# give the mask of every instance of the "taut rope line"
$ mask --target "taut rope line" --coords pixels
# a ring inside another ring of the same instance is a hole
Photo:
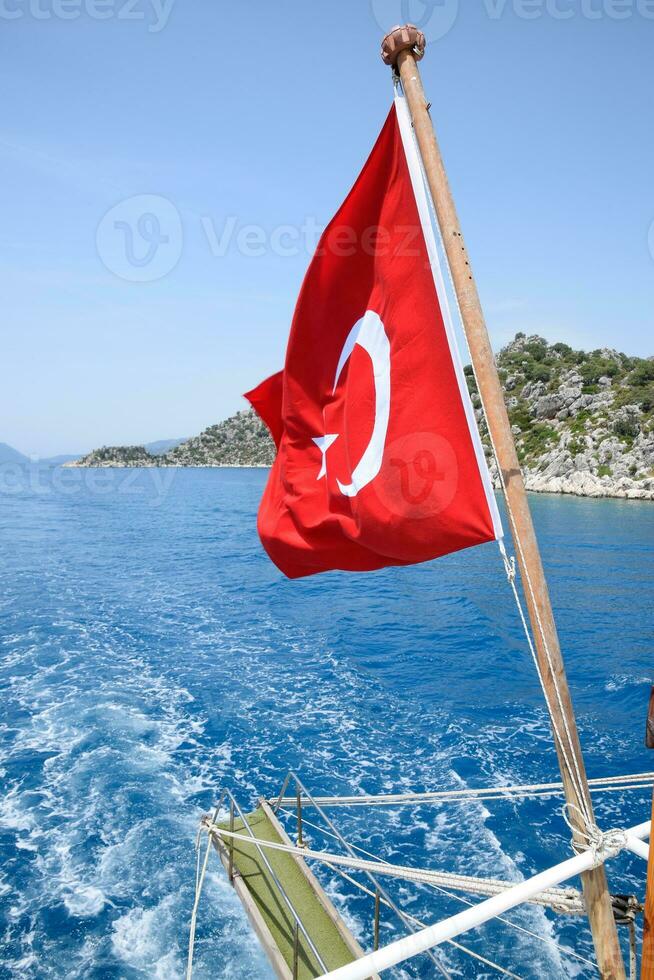
[[[384,861],[371,861],[350,856],[321,851],[280,842],[263,840],[227,830],[213,823],[205,824],[208,833],[224,839],[254,844],[267,849],[292,854],[307,860],[314,860],[330,866],[337,866],[397,878],[416,883],[432,885],[444,885],[488,897],[499,894],[513,887],[515,883],[489,878],[473,878],[453,873],[397,865]],[[584,914],[585,908],[582,898],[576,889],[553,888],[545,890],[533,898],[531,902],[570,914]],[[601,843],[597,843],[599,857]],[[622,849],[623,842],[614,853]]]
[[[308,807],[312,805],[346,807],[413,805],[423,805],[445,803],[488,801],[516,798],[550,797],[563,793],[563,784],[559,782],[534,784],[505,785],[477,788],[468,787],[458,790],[440,790],[399,794],[365,794],[353,796],[317,796],[303,802],[303,806]],[[634,774],[592,779],[588,780],[590,791],[596,793],[635,790],[647,790],[654,787],[654,771]],[[295,798],[281,797],[280,804],[295,804]]]

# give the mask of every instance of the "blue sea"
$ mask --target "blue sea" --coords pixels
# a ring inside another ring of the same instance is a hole
[[[194,840],[199,821],[226,785],[245,807],[278,791],[286,771],[293,767],[316,794],[378,793],[557,780],[558,770],[542,699],[495,544],[419,566],[361,575],[331,574],[297,582],[284,581],[259,546],[254,519],[267,472],[265,470],[33,471],[4,480],[0,496],[0,775],[0,894],[1,978],[170,979],[184,976],[195,867]],[[648,695],[654,679],[654,506],[647,503],[532,496],[532,505],[561,634],[589,775],[600,776],[654,769],[643,742]],[[360,846],[391,861],[517,880],[569,856],[569,837],[557,799],[332,812],[338,827]],[[543,940],[498,922],[461,937],[460,941],[524,978],[595,977],[588,933],[582,919],[561,918],[531,906],[506,917]],[[246,980],[273,975],[215,859],[200,906],[194,976],[199,980]],[[346,882],[318,873],[364,947],[372,946],[372,902]],[[598,822],[606,828],[649,818],[649,791],[596,796]],[[465,907],[452,897],[396,883],[388,888],[409,912],[428,923]],[[623,855],[610,865],[613,890],[644,893],[644,861]],[[500,976],[448,945],[437,955],[453,977]],[[387,976],[424,978],[439,975],[424,955]],[[382,913],[382,943],[403,932],[389,912]],[[331,842],[307,826],[310,843],[323,847]]]

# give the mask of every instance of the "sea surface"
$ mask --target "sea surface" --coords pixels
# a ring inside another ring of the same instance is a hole
[[[183,977],[194,888],[196,830],[223,786],[233,789],[243,806],[276,793],[288,768],[294,768],[316,794],[376,793],[557,780],[558,772],[542,698],[495,544],[419,566],[361,575],[330,574],[298,582],[284,581],[259,546],[254,519],[266,471],[240,470],[51,471],[6,477],[0,492],[0,977],[170,980]],[[654,504],[532,496],[532,504],[554,602],[589,772],[596,777],[654,769],[642,740],[649,692],[654,679]],[[569,836],[556,799],[332,812],[338,825],[358,846],[392,861],[517,880],[569,856]],[[498,922],[461,937],[461,942],[524,978],[593,977],[592,952],[584,922],[528,908],[506,918],[542,939]],[[247,980],[272,976],[237,900],[214,859],[200,907],[194,976],[199,980]],[[330,893],[365,947],[371,947],[372,902],[347,883],[320,873]],[[413,916],[430,923],[465,906],[441,893],[391,883],[389,890]],[[649,792],[597,795],[597,819],[604,828],[649,818]],[[644,862],[623,855],[610,865],[613,890],[644,893]],[[500,974],[446,945],[439,959],[453,977],[496,977]],[[440,975],[424,955],[388,976],[425,978]],[[382,914],[382,943],[402,933],[390,913]],[[311,843],[323,847],[331,842],[307,826]]]

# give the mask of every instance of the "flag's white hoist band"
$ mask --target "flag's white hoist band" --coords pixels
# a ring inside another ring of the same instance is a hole
[[[503,530],[491,479],[464,372],[459,350],[447,292],[444,281],[427,192],[424,181],[421,162],[413,131],[409,110],[404,97],[396,87],[394,101],[403,147],[429,258],[439,303],[462,402],[482,481],[496,539],[503,539]]]

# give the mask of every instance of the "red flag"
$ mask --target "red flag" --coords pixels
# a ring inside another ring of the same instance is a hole
[[[406,105],[399,97],[355,186],[323,234],[304,281],[293,320],[284,370],[246,396],[270,429],[279,449],[259,508],[258,527],[263,546],[277,566],[291,578],[333,569],[362,571],[423,561],[500,537],[502,532],[493,492],[458,353],[440,271],[426,193]]]

